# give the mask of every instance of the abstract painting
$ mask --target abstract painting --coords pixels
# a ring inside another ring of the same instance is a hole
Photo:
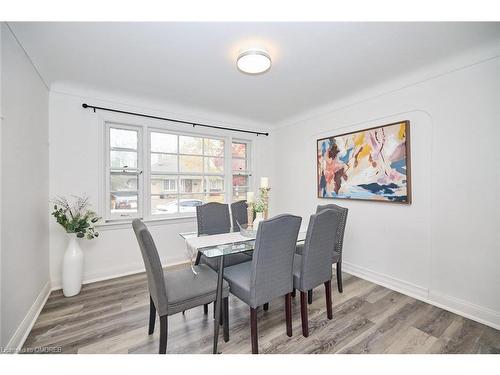
[[[388,202],[411,203],[410,145],[410,124],[408,120],[381,126],[320,139],[317,142],[317,179],[318,197],[324,198],[355,199]]]

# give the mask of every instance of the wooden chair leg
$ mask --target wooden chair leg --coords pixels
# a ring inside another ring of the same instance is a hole
[[[223,326],[224,320],[224,306],[225,308],[224,303],[224,301],[222,301],[221,309],[221,313],[219,321],[219,325],[222,326]],[[215,309],[215,304],[214,307]]]
[[[333,316],[332,313],[332,295],[331,284],[331,280],[329,280],[324,283],[325,287],[326,301],[327,315],[328,319],[330,319],[331,320]]]
[[[265,303],[263,306],[263,310],[266,311],[268,311],[269,307],[269,303]]]
[[[285,295],[285,305],[286,325],[286,331],[288,336],[291,337],[292,335],[292,318],[291,297],[291,293],[289,293]]]
[[[337,262],[336,266],[337,284],[339,293],[342,293],[343,291],[342,278],[341,266],[341,262]]]
[[[208,315],[208,304],[204,304],[204,315]]]
[[[197,254],[195,262],[195,265],[198,265],[200,262],[202,253],[198,251]]]
[[[307,293],[308,297],[308,304],[312,304],[313,296],[313,290],[311,289],[310,291],[309,289]]]
[[[159,350],[159,354],[166,354],[167,343],[168,329],[168,318],[166,315],[160,317],[160,339]]]
[[[301,311],[302,329],[302,333],[304,337],[308,337],[309,335],[308,322],[308,314],[307,297],[307,293],[302,291],[300,292],[301,306]]]
[[[296,290],[294,287],[291,294],[292,298],[295,298],[296,296]]]
[[[257,320],[257,309],[255,308],[250,308],[251,331],[251,338],[252,354],[258,354],[258,341]]]
[[[149,325],[148,334],[150,335],[154,333],[155,324],[156,316],[156,309],[153,301],[150,295],[150,308]]]
[[[223,308],[222,312],[223,318],[223,326],[224,342],[228,342],[229,340],[229,304],[228,297],[225,297],[223,301]]]

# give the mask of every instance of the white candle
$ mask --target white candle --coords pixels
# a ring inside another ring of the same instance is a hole
[[[268,188],[269,186],[269,178],[267,177],[261,177],[260,183],[260,187],[263,188]]]
[[[247,201],[248,203],[252,203],[254,200],[254,192],[247,192]]]

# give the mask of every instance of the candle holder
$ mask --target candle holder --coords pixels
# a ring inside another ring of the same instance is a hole
[[[252,203],[248,203],[247,206],[247,226],[248,228],[252,228],[254,218],[252,217],[254,216],[253,211]]]
[[[264,215],[264,219],[266,220],[268,219],[269,199],[269,191],[272,189],[268,187],[261,187],[259,188],[260,192],[260,197],[265,206]]]

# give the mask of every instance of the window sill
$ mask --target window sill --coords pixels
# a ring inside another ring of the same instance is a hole
[[[160,218],[150,219],[143,219],[144,223],[150,226],[155,226],[166,225],[179,222],[191,222],[196,220],[196,215],[190,215],[188,216],[176,216]],[[96,225],[96,229],[103,231],[119,229],[131,228],[131,224],[133,219],[129,219],[125,220],[110,220],[100,224]]]

